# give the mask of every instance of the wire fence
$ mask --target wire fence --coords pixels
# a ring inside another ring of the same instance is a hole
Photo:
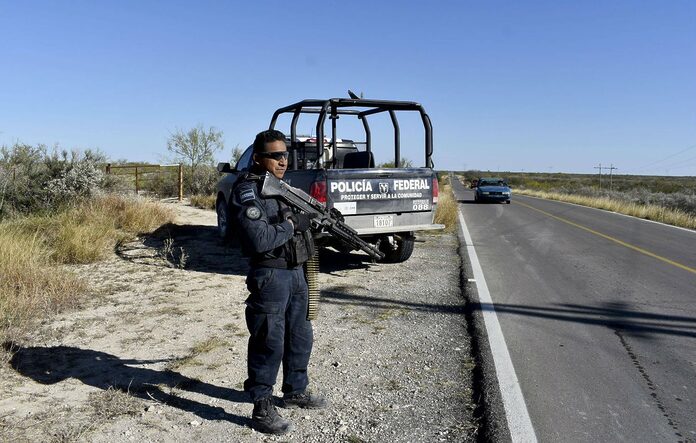
[[[183,164],[154,165],[148,164],[120,165],[113,165],[109,163],[105,167],[105,173],[108,175],[124,177],[137,195],[145,191],[160,194],[167,194],[174,190],[177,195],[180,202],[183,198]],[[172,185],[177,186],[172,190]]]

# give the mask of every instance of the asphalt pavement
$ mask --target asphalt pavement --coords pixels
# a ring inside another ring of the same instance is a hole
[[[511,205],[473,203],[473,192],[454,180],[454,190],[476,251],[538,441],[696,441],[696,232],[680,229],[599,210],[513,194]],[[491,310],[491,306],[484,303],[480,309]]]

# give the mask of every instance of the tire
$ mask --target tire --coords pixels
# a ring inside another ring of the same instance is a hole
[[[477,203],[479,202],[479,199],[478,194],[475,193],[474,198],[474,202]]]
[[[506,204],[510,204],[511,202],[512,201],[508,200],[507,199]]]
[[[389,246],[388,242],[380,243],[380,250],[386,255],[380,262],[387,263],[399,263],[404,262],[409,259],[413,252],[415,244],[415,238],[412,232],[394,239],[398,247],[394,250]]]
[[[219,199],[216,205],[217,221],[218,235],[221,240],[226,243],[230,243],[232,239],[233,235],[233,231],[231,227],[231,216],[229,206],[224,199]]]

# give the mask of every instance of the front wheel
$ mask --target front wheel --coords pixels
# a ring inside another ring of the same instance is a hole
[[[409,259],[413,252],[415,243],[415,238],[412,233],[394,236],[394,244],[390,244],[386,239],[381,241],[379,249],[386,255],[380,262],[389,263],[399,263],[404,262]]]

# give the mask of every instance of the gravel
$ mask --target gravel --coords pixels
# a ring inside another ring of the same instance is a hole
[[[328,410],[317,412],[280,412],[297,424],[297,431],[287,440],[312,442],[377,441],[411,442],[434,441],[474,441],[477,427],[473,414],[470,342],[467,334],[463,300],[459,288],[460,261],[456,252],[457,240],[452,234],[421,236],[426,241],[417,245],[413,257],[405,263],[369,265],[364,268],[351,269],[337,256],[322,257],[322,263],[333,260],[338,269],[322,277],[322,300],[320,316],[315,323],[315,349],[310,374],[314,388],[327,395],[332,403]]]
[[[61,314],[45,323],[22,345],[27,346],[14,365],[0,366],[0,440],[24,441],[43,440],[124,442],[131,441],[187,441],[402,442],[474,441],[478,431],[472,388],[472,359],[460,281],[460,262],[457,236],[446,233],[421,235],[412,257],[402,264],[371,264],[365,255],[322,251],[321,260],[319,317],[314,321],[315,343],[309,369],[311,389],[326,396],[330,406],[324,410],[278,409],[295,424],[295,431],[283,436],[268,436],[250,428],[251,405],[241,390],[246,374],[246,333],[244,324],[245,270],[238,249],[220,247],[214,229],[215,213],[178,205],[181,228],[169,230],[175,249],[188,257],[185,268],[161,258],[162,238],[146,238],[136,241],[106,262],[76,268],[95,290],[95,297],[80,310]],[[94,399],[112,392],[112,385],[130,397],[128,411],[94,411]],[[279,379],[275,394],[281,396]]]

